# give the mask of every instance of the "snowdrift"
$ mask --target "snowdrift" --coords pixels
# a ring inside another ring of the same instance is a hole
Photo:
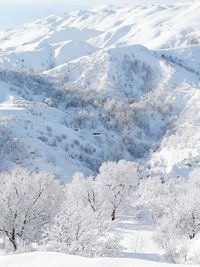
[[[117,258],[85,258],[76,256],[72,256],[58,253],[42,253],[36,252],[38,253],[31,253],[15,255],[5,256],[0,256],[0,266],[3,267],[43,267],[67,267],[65,266],[74,267],[80,267],[78,266],[87,267],[144,267],[170,267],[174,266],[169,264],[163,263],[153,262],[133,259]],[[189,265],[173,265],[178,267],[189,267]]]

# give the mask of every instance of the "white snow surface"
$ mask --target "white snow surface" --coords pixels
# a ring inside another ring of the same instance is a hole
[[[65,266],[74,267],[80,267],[78,266],[87,267],[113,267],[111,266],[120,267],[168,267],[172,265],[164,263],[153,262],[141,260],[134,259],[114,258],[84,258],[76,256],[72,256],[59,253],[37,252],[35,253],[31,253],[15,255],[5,256],[0,256],[0,266],[3,267],[61,267],[67,267]],[[178,267],[185,267],[191,265],[174,265]]]

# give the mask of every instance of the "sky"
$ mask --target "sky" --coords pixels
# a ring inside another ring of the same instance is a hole
[[[73,10],[82,9],[86,9],[94,7],[94,6],[111,4],[112,5],[135,4],[148,4],[157,3],[164,4],[178,2],[186,2],[186,0],[0,0],[0,30],[17,26],[24,23],[52,14],[60,13],[64,13]]]

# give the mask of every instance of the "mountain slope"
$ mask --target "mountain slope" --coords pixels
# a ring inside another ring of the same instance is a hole
[[[157,6],[155,5],[144,6],[102,7],[87,11],[79,11],[61,15],[53,16],[38,20],[15,29],[10,29],[0,33],[0,50],[1,64],[8,67],[33,70],[38,72],[49,69],[65,62],[96,51],[110,46],[120,46],[124,45],[141,44],[151,49],[166,48],[164,49],[183,47],[193,45],[199,45],[200,34],[199,29],[200,10],[199,1],[182,4],[166,5]],[[71,48],[74,47],[73,54]]]
[[[0,154],[2,159],[1,169],[10,168],[15,162],[31,168],[46,169],[54,172],[63,179],[67,179],[76,171],[80,170],[89,174],[95,172],[103,161],[125,159],[149,163],[153,166],[158,163],[165,166],[169,172],[181,163],[184,167],[192,152],[197,158],[200,152],[196,146],[199,126],[198,121],[198,108],[199,72],[199,0],[191,3],[155,6],[102,7],[87,11],[79,11],[59,16],[50,16],[14,29],[10,29],[0,33],[0,121],[2,133],[7,133],[7,142],[2,138],[1,143],[9,151],[16,153]],[[192,131],[187,124],[188,119],[194,132],[195,142],[191,144],[189,137]],[[180,150],[176,149],[176,142],[172,141],[176,135],[179,140]],[[172,157],[178,160],[168,160]],[[183,153],[184,149],[189,152]]]
[[[63,178],[68,178],[76,171],[81,170],[88,173],[95,172],[103,161],[112,160],[141,158],[147,153],[153,143],[159,139],[168,120],[163,118],[162,110],[158,111],[155,104],[155,117],[152,122],[148,119],[150,115],[148,111],[151,107],[148,99],[143,99],[143,95],[147,94],[152,88],[142,91],[139,85],[144,83],[143,73],[137,75],[140,64],[145,74],[145,68],[152,70],[148,65],[154,62],[158,65],[158,71],[164,72],[158,60],[144,49],[139,47],[145,55],[149,55],[150,60],[145,63],[138,56],[138,62],[132,72],[126,69],[122,70],[120,66],[124,59],[123,48],[112,51],[113,55],[121,53],[122,62],[116,58],[116,65],[111,64],[110,59],[106,57],[105,64],[112,68],[108,71],[103,70],[103,74],[108,76],[107,80],[102,80],[102,73],[98,71],[100,89],[92,90],[86,82],[85,92],[78,82],[71,88],[71,84],[64,88],[59,82],[55,83],[53,73],[46,73],[44,77],[32,74],[4,70],[0,72],[1,105],[0,103],[1,125],[10,129],[11,139],[17,137],[17,141],[27,153],[16,153],[15,158],[2,155],[2,168],[8,168],[14,163],[19,163],[34,168],[47,169],[54,172]],[[124,83],[132,79],[132,87],[125,87],[120,92],[120,87],[110,86],[112,75],[121,76]],[[82,58],[83,64],[89,72],[94,69],[94,65],[86,65],[87,59]],[[156,130],[154,126],[148,127],[156,121],[161,125]],[[130,50],[137,52],[138,47],[126,48],[126,52]],[[145,120],[141,124],[140,113],[144,116]],[[70,66],[74,64],[79,66],[79,61],[69,63]],[[147,102],[147,110],[143,109],[142,104]],[[135,56],[133,61],[129,60],[129,64],[135,64]],[[149,82],[156,84],[157,79],[153,80]],[[66,65],[62,67],[65,73]],[[55,75],[59,72],[56,68]],[[138,101],[133,101],[134,96]],[[98,64],[104,64],[100,60]]]
[[[85,91],[89,93],[96,92],[99,96],[104,95],[104,97],[111,97],[114,99],[126,99],[129,97],[133,101],[138,100],[141,96],[149,91],[159,83],[163,75],[160,64],[153,52],[150,51],[143,47],[138,45],[139,46],[126,46],[115,48],[105,49],[91,55],[87,56],[81,58],[57,67],[45,73],[54,80],[58,81],[59,85],[72,89],[72,88]]]

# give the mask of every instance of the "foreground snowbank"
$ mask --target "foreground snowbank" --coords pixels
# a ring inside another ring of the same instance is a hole
[[[3,267],[81,267],[112,267],[110,266],[119,267],[167,267],[172,266],[166,263],[153,262],[149,261],[145,261],[133,259],[121,258],[86,258],[75,256],[66,255],[66,254],[46,252],[36,252],[34,253],[20,254],[4,256],[0,256],[0,266]],[[184,267],[184,265],[176,265],[176,267]]]

